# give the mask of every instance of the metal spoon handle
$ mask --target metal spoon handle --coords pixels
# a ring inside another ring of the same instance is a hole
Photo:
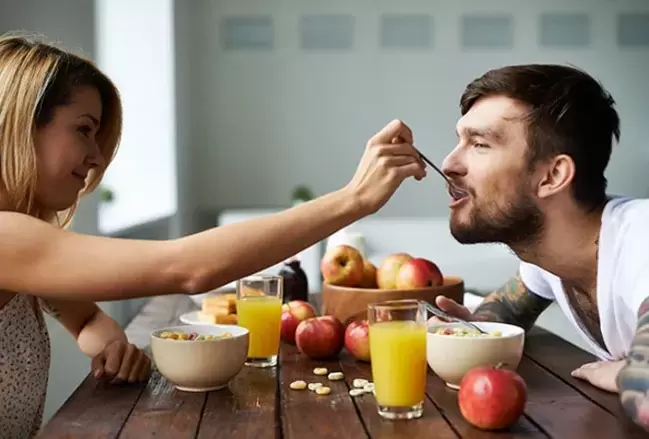
[[[448,178],[434,163],[421,153],[417,148],[413,146],[413,147],[418,153],[423,160],[435,170],[438,174],[444,178],[448,184],[452,186],[453,184]]]
[[[424,161],[436,171],[449,185],[453,186],[453,184],[450,180],[434,163],[421,153],[421,151],[413,145],[413,147],[417,152],[422,159]],[[405,142],[405,141],[402,137],[398,136],[392,141],[395,142]]]
[[[450,315],[436,307],[425,301],[420,301],[425,305],[426,309],[437,317],[451,321],[457,322],[468,326],[473,328],[481,333],[486,334],[486,331],[483,330],[476,325],[468,321]]]

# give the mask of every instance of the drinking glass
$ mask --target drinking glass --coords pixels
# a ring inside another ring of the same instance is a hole
[[[276,366],[280,342],[281,314],[283,287],[283,277],[274,275],[254,275],[242,279],[237,282],[237,306],[238,324],[249,330],[249,345],[246,365],[256,367],[271,367]]]
[[[427,336],[426,311],[424,304],[416,300],[396,300],[368,305],[368,309],[371,367],[378,412],[381,417],[388,419],[414,419],[422,416],[425,394],[427,370],[426,347]]]

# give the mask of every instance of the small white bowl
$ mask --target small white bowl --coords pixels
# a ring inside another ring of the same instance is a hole
[[[427,361],[432,371],[440,377],[449,387],[457,390],[463,377],[470,369],[480,366],[494,366],[501,363],[504,368],[516,370],[523,354],[525,333],[523,328],[514,325],[492,322],[472,322],[486,332],[501,331],[501,336],[481,336],[477,337],[435,334],[436,329],[448,327],[471,330],[468,326],[458,323],[437,323],[428,325],[427,344]]]
[[[179,390],[193,392],[202,392],[223,389],[242,369],[247,358],[249,341],[249,333],[247,329],[236,325],[180,325],[158,329],[151,334],[151,348],[153,360],[161,374],[166,378]],[[220,335],[227,332],[233,336],[211,340],[183,340],[165,339],[158,337],[161,333],[167,331],[172,332],[179,331],[190,333],[194,332],[200,335]]]

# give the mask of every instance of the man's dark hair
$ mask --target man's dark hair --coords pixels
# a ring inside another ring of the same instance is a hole
[[[587,209],[595,208],[605,201],[607,181],[604,174],[611,155],[613,138],[619,142],[620,132],[619,116],[614,108],[615,101],[599,82],[583,71],[569,66],[533,64],[508,66],[489,71],[469,84],[462,95],[460,103],[462,115],[466,114],[479,99],[495,95],[503,95],[526,103],[531,108],[526,117],[530,168],[538,162],[559,154],[569,155],[575,163],[575,174],[571,190],[576,200]]]

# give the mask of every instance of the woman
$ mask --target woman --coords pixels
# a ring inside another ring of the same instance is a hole
[[[89,61],[56,48],[17,37],[0,37],[0,243],[0,424],[4,434],[15,439],[32,437],[40,427],[49,366],[49,340],[41,309],[55,316],[76,339],[82,352],[92,358],[91,367],[96,378],[119,383],[148,379],[151,365],[146,355],[128,342],[122,329],[96,306],[93,301],[117,300],[181,292],[188,294],[204,292],[268,267],[298,252],[347,225],[379,209],[407,177],[423,178],[426,170],[412,144],[412,133],[399,121],[393,121],[369,141],[353,180],[341,189],[288,210],[262,218],[213,229],[179,239],[164,241],[127,240],[82,235],[65,230],[80,197],[96,188],[115,153],[121,132],[122,113],[119,95],[112,82]]]

